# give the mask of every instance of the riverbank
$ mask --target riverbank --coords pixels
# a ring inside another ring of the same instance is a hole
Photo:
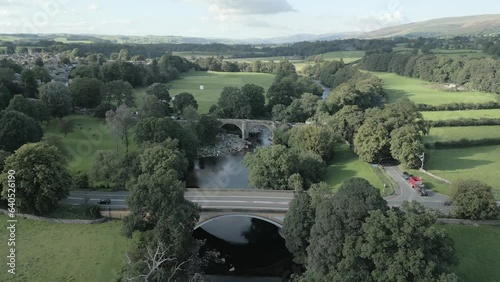
[[[217,142],[215,145],[211,146],[200,147],[198,150],[198,157],[200,158],[211,157],[215,157],[228,155],[232,153],[239,152],[249,148],[251,142],[244,140],[240,137],[236,135],[232,134],[219,134],[217,137]]]

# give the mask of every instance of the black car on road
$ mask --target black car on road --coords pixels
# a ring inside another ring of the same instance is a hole
[[[98,202],[98,204],[111,204],[111,200],[108,198],[103,198],[105,199],[100,199]]]
[[[402,176],[405,180],[409,180],[411,176],[409,173],[405,172],[403,172]]]

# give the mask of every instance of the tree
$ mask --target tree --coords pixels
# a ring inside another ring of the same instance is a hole
[[[153,174],[157,171],[163,170],[164,171],[173,170],[177,172],[178,178],[182,178],[186,174],[188,166],[188,162],[184,154],[179,151],[178,146],[178,140],[169,138],[163,142],[152,147],[150,147],[144,150],[140,157],[140,162],[143,173],[149,173]]]
[[[76,173],[74,177],[74,185],[76,189],[85,190],[85,189],[89,189],[90,186],[88,174],[80,171],[81,172]]]
[[[39,67],[43,67],[44,65],[43,59],[40,57],[39,57],[35,59],[35,65]]]
[[[129,107],[133,107],[135,105],[133,91],[131,84],[125,81],[121,80],[116,80],[105,83],[102,87],[101,90],[101,95],[105,101],[117,103],[115,104],[119,105],[124,104]]]
[[[0,82],[0,111],[6,109],[9,104],[12,97],[10,90],[5,86],[6,85],[1,84],[1,80]]]
[[[46,133],[40,142],[44,143],[50,146],[53,146],[58,149],[58,150],[65,159],[69,161],[72,157],[70,153],[67,148],[69,146],[65,144],[60,136],[52,133]]]
[[[409,203],[405,202],[400,209],[393,209],[388,211],[378,210],[373,211],[363,224],[360,236],[349,236],[346,240],[344,251],[345,258],[340,265],[337,275],[338,279],[345,279],[351,277],[363,277],[365,281],[457,281],[456,275],[450,273],[451,267],[459,264],[455,253],[453,240],[444,232],[435,227],[436,217],[429,212],[420,204],[416,202]],[[364,262],[364,268],[360,268],[360,261]]]
[[[328,125],[336,135],[340,136],[352,146],[354,141],[354,137],[358,130],[364,122],[364,115],[360,108],[356,106],[349,105],[344,107],[339,111],[334,114],[331,118],[326,121]]]
[[[265,114],[265,103],[264,88],[260,86],[253,84],[245,84],[241,89],[241,93],[246,99],[251,109],[251,113],[249,117],[253,119],[261,117]]]
[[[141,117],[163,117],[167,114],[165,105],[161,102],[160,102],[156,96],[150,95],[146,95],[148,96],[145,96],[143,101],[140,107],[139,108],[139,113]]]
[[[169,88],[168,85],[159,83],[155,83],[151,85],[146,89],[146,94],[150,95],[155,96],[158,100],[163,106],[164,107],[165,115],[168,115],[172,113],[172,110],[170,105],[171,99],[169,92]]]
[[[38,84],[36,80],[37,79],[36,75],[34,71],[30,69],[24,69],[21,74],[21,84],[24,89],[24,93],[27,98],[35,98],[38,93]]]
[[[36,142],[40,141],[43,136],[43,131],[39,122],[36,121],[32,118],[22,113],[14,111],[4,111],[0,113],[0,150],[4,150],[9,152],[13,152],[24,144]]]
[[[390,146],[391,154],[395,160],[400,161],[400,163],[409,168],[417,168],[420,166],[421,162],[420,156],[424,153],[424,145],[420,134],[417,127],[414,125],[406,125],[402,127],[394,130],[391,134]]]
[[[35,66],[33,69],[34,74],[36,79],[43,83],[47,83],[51,81],[52,79],[52,78],[47,68]]]
[[[122,159],[120,155],[115,151],[98,151],[95,156],[95,158],[91,169],[89,173],[91,179],[94,183],[98,182],[102,182],[106,183],[108,187],[112,184],[123,186],[126,180],[124,177],[123,172]]]
[[[97,106],[101,103],[102,99],[100,92],[101,85],[101,81],[96,79],[84,78],[74,78],[70,86],[74,106],[86,108],[93,108]]]
[[[323,180],[326,172],[326,162],[322,159],[320,155],[312,151],[300,151],[296,153],[299,160],[298,172],[301,176],[303,180],[304,185],[303,185],[305,189],[308,189],[312,184],[317,183]]]
[[[196,126],[196,130],[198,138],[202,144],[207,145],[214,145],[217,141],[217,136],[221,130],[222,124],[219,120],[212,116],[208,115],[201,115]]]
[[[70,119],[61,119],[59,125],[59,131],[62,133],[64,133],[64,137],[66,138],[68,133],[70,133],[74,131],[75,125],[74,120]]]
[[[269,89],[267,93],[268,103],[268,108],[272,109],[275,105],[282,104],[286,106],[290,105],[294,99],[298,98],[302,95],[300,87],[297,87],[295,78],[290,77],[285,77],[278,82],[274,82]]]
[[[38,110],[34,105],[33,100],[27,99],[23,96],[23,95],[19,94],[13,97],[10,101],[9,106],[5,109],[8,111],[16,111],[25,114],[30,117],[31,117],[39,122],[40,118]]]
[[[372,119],[366,121],[361,127],[359,127],[358,131],[355,135],[354,142],[354,152],[358,155],[360,159],[366,162],[370,162],[379,161],[386,155],[386,151],[388,151],[389,139],[389,134],[384,125]]]
[[[5,162],[7,158],[11,155],[11,153],[3,150],[0,150],[0,171],[3,171],[5,166]]]
[[[170,137],[170,138],[179,140],[179,149],[184,152],[190,164],[193,164],[197,157],[197,151],[199,144],[196,134],[192,128],[188,126],[183,127],[177,122],[169,118],[147,118],[139,120],[139,121],[136,127],[136,141],[140,143],[148,142],[153,143],[161,143]]]
[[[301,151],[311,151],[321,156],[324,160],[328,160],[332,158],[333,154],[334,145],[337,140],[337,138],[327,127],[320,125],[313,124],[315,125],[306,125],[296,126],[290,130],[290,136],[288,142],[289,146],[293,148],[297,149]]]
[[[249,97],[242,94],[241,90],[236,87],[228,87],[226,86],[221,93],[217,105],[217,110],[214,114],[220,118],[232,118],[243,119],[250,118],[252,114],[252,109],[249,103]]]
[[[250,185],[258,188],[276,190],[289,190],[288,183],[288,178],[295,173],[298,172],[297,163],[298,165],[298,157],[284,146],[280,145],[275,145],[275,146],[259,148],[254,151],[254,153],[245,155],[243,162],[243,164],[249,168],[249,179]]]
[[[72,102],[71,93],[68,87],[63,84],[59,82],[50,82],[40,88],[40,98],[43,103],[47,106],[52,116],[61,119],[71,113],[73,109]]]
[[[173,101],[174,113],[178,115],[182,113],[184,108],[190,105],[196,109],[198,109],[198,104],[193,95],[189,93],[184,92],[179,94],[174,97]]]
[[[106,112],[111,111],[116,111],[116,106],[109,102],[103,102],[100,104],[94,110],[94,116],[99,118],[103,118],[104,119],[106,115]]]
[[[293,254],[295,263],[304,265],[307,258],[307,254],[306,250],[309,244],[310,235],[310,231],[314,223],[314,218],[315,212],[312,206],[310,195],[302,189],[300,175],[294,174],[299,176],[299,185],[295,189],[295,194],[293,199],[290,203],[281,231],[281,233],[284,237],[286,241],[286,248]]]
[[[125,144],[126,154],[128,154],[129,141],[129,137],[130,131],[133,126],[136,122],[133,110],[129,108],[125,105],[121,105],[114,111],[108,111],[106,114],[106,123],[110,128],[112,133],[116,139],[121,139]],[[117,152],[118,150],[118,143],[117,145]]]
[[[32,214],[41,215],[49,213],[55,209],[59,201],[69,195],[68,189],[72,184],[72,179],[67,166],[66,160],[55,147],[40,143],[27,144],[20,148],[11,156],[7,158],[5,166],[7,168],[15,168],[16,172],[16,207],[20,212]],[[5,168],[4,171],[0,176],[3,186],[2,196],[5,200],[9,194],[8,177],[8,172]]]
[[[384,211],[387,210],[387,202],[380,196],[380,191],[372,186],[367,180],[360,178],[351,178],[343,183],[337,192],[331,197],[321,200],[316,210],[315,222],[311,230],[311,235],[310,244],[307,250],[308,255],[307,264],[308,268],[306,274],[307,281],[336,281],[334,278],[338,270],[338,265],[343,259],[344,244],[347,238],[351,236],[359,236],[363,222],[369,215],[371,211],[380,210]]]
[[[452,200],[455,207],[454,212],[457,217],[461,218],[477,220],[478,219],[492,219],[496,218],[498,214],[498,210],[496,206],[495,199],[492,191],[492,187],[475,179],[462,179],[453,182],[451,188],[454,192],[452,196]]]

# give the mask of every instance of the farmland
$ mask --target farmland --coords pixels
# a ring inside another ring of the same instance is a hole
[[[496,197],[500,200],[500,186],[497,177],[497,172],[500,171],[500,145],[495,146],[485,146],[466,148],[431,150],[429,153],[430,157],[426,162],[425,168],[433,173],[452,181],[459,178],[472,178],[480,180],[493,187],[496,192]]]
[[[124,256],[133,241],[125,238],[119,233],[122,225],[121,220],[102,224],[90,225],[77,225],[54,223],[29,220],[19,218],[17,223],[18,229],[16,240],[16,254],[17,260],[15,280],[10,280],[6,271],[2,271],[0,275],[0,281],[113,281],[120,272],[125,260]],[[0,216],[2,230],[6,229],[7,216]],[[6,254],[7,244],[3,244],[0,248],[2,254]],[[6,265],[6,256],[2,255],[0,261],[1,265]]]
[[[500,281],[500,269],[497,264],[500,260],[500,252],[498,252],[500,245],[500,227],[496,226],[481,226],[477,227],[473,226],[455,225],[443,225],[436,228],[441,228],[455,240],[455,247],[459,260],[459,265],[452,270],[464,281]]]
[[[478,140],[488,138],[500,138],[500,126],[470,126],[466,127],[447,127],[431,128],[429,136],[424,136],[424,142],[429,143],[440,141],[457,141],[463,138],[473,140]]]
[[[388,95],[388,102],[391,103],[395,102],[400,99],[406,97],[408,98],[417,104],[422,104],[437,105],[451,103],[483,103],[493,101],[496,99],[496,95],[491,93],[475,92],[468,91],[460,92],[454,92],[442,90],[438,84],[432,83],[417,79],[400,76],[392,73],[373,73],[384,81],[384,87]]]
[[[463,119],[476,119],[483,118],[500,119],[500,109],[494,109],[490,110],[478,110],[456,111],[437,111],[421,112],[426,120],[430,120],[434,121],[439,120]]]
[[[189,72],[180,79],[170,82],[171,87],[170,92],[172,97],[183,92],[188,92],[193,94],[198,103],[200,113],[207,113],[212,105],[216,104],[221,92],[225,86],[241,87],[248,83],[252,83],[263,87],[266,91],[271,85],[274,79],[274,75],[258,73],[235,73],[213,72]],[[204,85],[204,90],[200,90],[200,85]]]
[[[356,61],[360,59],[365,55],[365,51],[336,51],[334,52],[330,52],[323,54],[323,59],[327,61],[340,60],[342,57],[343,61],[347,64]]]

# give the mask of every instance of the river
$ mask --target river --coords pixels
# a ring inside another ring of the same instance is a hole
[[[200,227],[193,232],[193,237],[206,241],[205,249],[218,250],[225,261],[223,264],[212,264],[205,270],[211,282],[278,282],[283,281],[282,277],[288,274],[293,266],[292,257],[286,248],[284,239],[280,236],[278,227],[268,222],[247,216],[235,215],[236,216],[225,217],[213,220]],[[245,154],[252,152],[255,148],[271,145],[270,137],[272,133],[267,128],[258,134],[251,134],[252,147],[242,151],[222,156],[201,158],[196,161],[194,168],[186,178],[187,186],[193,188],[220,189],[249,189],[248,169],[241,164]]]

